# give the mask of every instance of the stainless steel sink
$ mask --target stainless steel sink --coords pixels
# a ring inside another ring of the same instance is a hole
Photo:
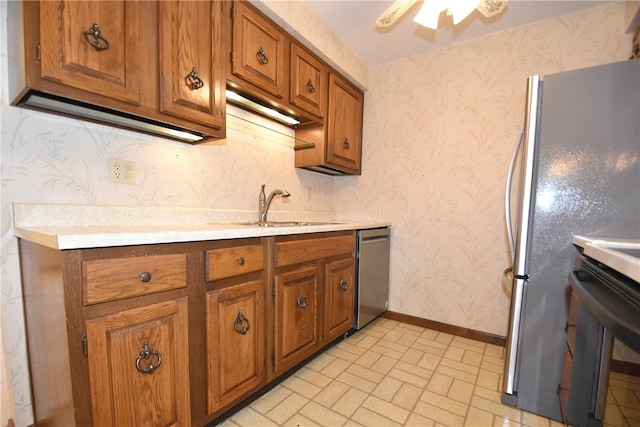
[[[249,222],[240,222],[236,224],[241,225],[261,227],[285,227],[308,226],[314,226],[336,224],[329,222],[317,222],[295,221],[251,221]]]

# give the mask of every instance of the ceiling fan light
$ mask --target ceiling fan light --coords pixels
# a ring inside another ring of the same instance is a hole
[[[447,0],[425,0],[421,8],[418,13],[414,18],[413,21],[423,26],[433,29],[437,29],[439,18],[441,11],[447,8]]]
[[[480,0],[457,0],[450,3],[449,7],[449,11],[452,16],[453,20],[454,26],[463,20],[474,10],[479,6]]]

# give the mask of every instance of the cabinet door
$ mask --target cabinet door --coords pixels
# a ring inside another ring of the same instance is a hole
[[[317,332],[318,292],[319,275],[317,266],[307,266],[288,272],[275,275],[275,310],[274,333],[275,340],[274,345],[275,356],[274,361],[274,372],[277,374],[295,365],[313,352],[317,348],[319,341]]]
[[[362,137],[363,98],[362,93],[345,80],[332,73],[329,77],[329,90],[327,136],[327,162],[347,169],[360,174]]]
[[[326,96],[326,86],[327,74],[326,67],[316,58],[295,43],[291,43],[291,50],[290,101],[293,104],[318,117],[324,117],[324,108]]]
[[[188,309],[186,297],[125,311],[86,321],[86,332],[93,422],[93,426],[140,426],[145,425],[190,426],[189,388],[188,327],[187,323]]]
[[[232,73],[279,98],[283,98],[284,60],[284,47],[285,39],[284,35],[277,27],[245,5],[243,1],[234,2],[233,22]]]
[[[217,129],[222,128],[224,123],[223,101],[224,87],[222,42],[221,37],[221,2],[197,1],[160,1],[159,6],[159,24],[160,108],[162,112],[170,114]]]
[[[207,293],[207,338],[208,370],[208,412],[212,413],[227,404],[246,394],[262,384],[265,378],[265,360],[264,355],[265,347],[263,302],[264,288],[262,280],[256,280]]]
[[[139,54],[140,50],[141,30],[139,19],[139,3],[134,1],[52,1],[40,1],[40,51],[41,57],[40,72],[42,78],[86,91],[133,104],[138,104],[140,100],[139,78],[140,74]],[[154,42],[153,37],[146,42]]]
[[[354,316],[355,283],[354,264],[354,260],[351,256],[350,258],[343,259],[327,263],[325,267],[326,275],[325,292],[325,328],[324,332],[325,340],[329,340],[339,337],[347,331],[353,326]]]

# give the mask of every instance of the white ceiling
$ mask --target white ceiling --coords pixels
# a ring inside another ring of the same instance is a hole
[[[367,66],[373,66],[491,33],[546,19],[565,15],[581,10],[599,6],[612,1],[554,0],[509,0],[503,13],[488,19],[476,10],[458,25],[453,26],[451,19],[441,12],[438,30],[432,30],[414,23],[413,19],[422,4],[420,0],[391,27],[384,29],[376,28],[375,20],[393,3],[393,0],[302,0]]]

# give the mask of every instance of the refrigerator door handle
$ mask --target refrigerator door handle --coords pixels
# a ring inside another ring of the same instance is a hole
[[[515,166],[520,148],[521,148],[524,134],[524,126],[522,126],[519,133],[512,156],[508,172],[505,193],[505,216],[508,236],[511,259],[511,266],[514,262],[515,252],[515,247],[514,234],[511,219],[511,194],[513,175],[515,170]]]
[[[524,284],[528,281],[527,260],[527,250],[529,246],[529,228],[533,207],[534,177],[534,156],[536,149],[538,122],[539,103],[541,99],[541,84],[539,76],[533,75],[527,81],[527,98],[525,114],[523,157],[523,170],[520,200],[515,250],[514,254],[513,275],[510,316],[506,353],[505,370],[503,389],[505,393],[503,400],[509,395],[515,395],[517,386],[516,382],[517,377],[516,373],[518,344],[520,339],[520,326],[524,300]]]

